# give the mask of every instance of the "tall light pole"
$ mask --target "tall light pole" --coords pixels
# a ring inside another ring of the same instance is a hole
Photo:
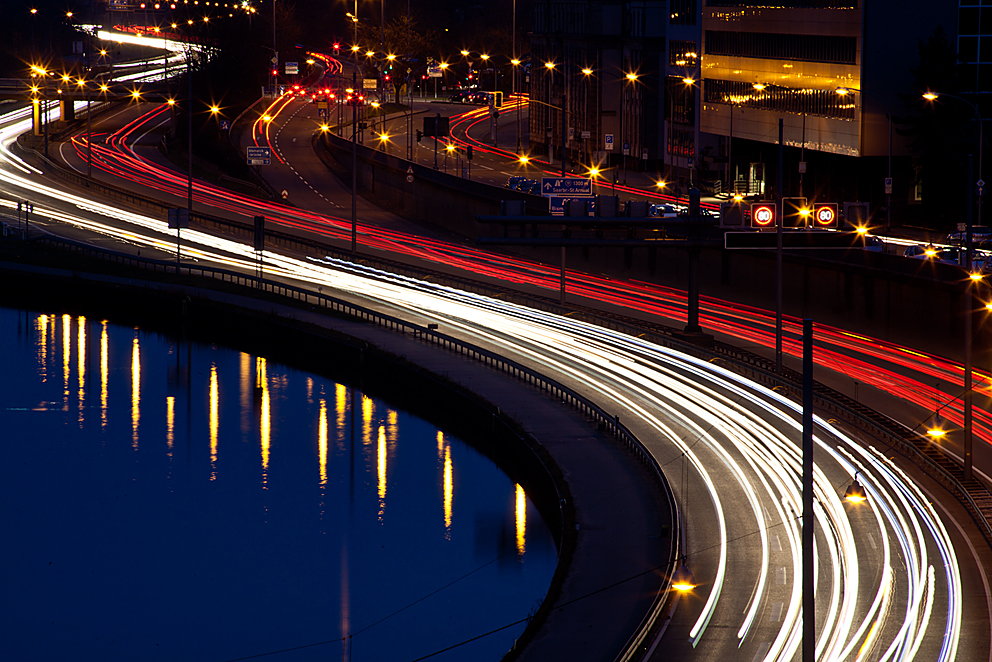
[[[972,290],[973,282],[979,279],[973,272],[972,218],[971,189],[972,184],[971,159],[969,154],[968,163],[967,184],[969,191],[966,219],[966,242],[965,267],[969,273],[970,280],[966,283],[964,302],[965,311],[964,328],[964,351],[965,355],[964,378],[964,437],[963,441],[964,459],[963,476],[965,481],[972,480],[973,464],[973,423],[972,334],[973,313]],[[983,121],[975,104],[961,97],[953,95],[928,92],[922,96],[931,103],[942,95],[966,103],[972,108],[979,123],[979,182],[982,182]],[[981,213],[982,193],[979,190],[977,204],[977,215],[978,225],[982,223]]]
[[[551,118],[552,117],[550,111],[546,111],[547,119],[545,131],[548,145],[548,158],[549,166],[553,161],[553,144],[551,135],[552,131]],[[551,108],[551,96],[553,85],[553,75],[555,66],[554,62],[550,60],[544,63],[548,74],[547,99],[547,105]]]
[[[522,104],[516,99],[516,149],[518,156],[521,151],[520,118],[520,107]],[[512,96],[516,96],[516,88],[518,72],[518,66],[522,63],[519,59],[515,57],[510,61],[513,67],[512,86]],[[515,6],[515,0],[514,1],[514,8]]]
[[[879,101],[885,109],[888,122],[888,156],[887,179],[885,188],[886,196],[886,234],[889,234],[891,230],[891,189],[892,175],[891,171],[892,159],[892,116],[885,102],[877,95],[873,93],[854,88],[837,87],[836,93],[843,96],[853,92],[861,94],[866,94],[873,97]]]
[[[623,170],[623,183],[626,184],[626,155],[624,152],[624,147],[627,143],[625,141],[625,121],[626,109],[627,83],[636,83],[638,76],[637,72],[626,72],[622,90],[621,99],[620,134],[621,149],[620,151]]]

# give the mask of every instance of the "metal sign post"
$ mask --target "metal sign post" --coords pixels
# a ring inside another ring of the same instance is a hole
[[[178,275],[181,253],[181,229],[189,227],[189,208],[173,208],[168,210],[168,225],[169,229],[177,229],[176,265]]]

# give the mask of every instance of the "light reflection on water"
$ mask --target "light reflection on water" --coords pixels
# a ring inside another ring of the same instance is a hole
[[[553,541],[522,489],[461,440],[362,391],[239,352],[182,342],[81,317],[44,315],[0,309],[0,340],[7,349],[0,412],[6,461],[0,465],[0,478],[14,507],[0,521],[10,542],[0,559],[20,571],[5,582],[5,596],[26,596],[4,615],[14,659],[55,659],[86,649],[105,659],[220,660],[330,640],[338,641],[273,659],[308,660],[349,653],[353,660],[414,659],[525,617],[544,596],[556,561]],[[517,626],[431,659],[499,659],[523,629]],[[99,374],[89,366],[91,339],[99,338]],[[61,384],[47,379],[61,369]],[[100,390],[99,404],[86,392]]]

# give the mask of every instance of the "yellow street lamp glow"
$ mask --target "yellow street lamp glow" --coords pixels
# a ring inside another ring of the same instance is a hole
[[[760,83],[755,83],[751,86],[756,90],[761,91],[765,89],[767,85]]]
[[[66,17],[69,18],[70,18],[73,16],[73,12],[69,11],[66,12]]]
[[[374,108],[379,108],[380,105],[378,101],[374,101],[370,104]]]
[[[131,95],[136,101],[140,96],[140,91],[136,90],[132,90]]]
[[[939,95],[936,94],[936,93],[928,92],[922,95],[924,99],[931,101],[933,101],[937,99]]]
[[[396,55],[394,54],[391,54],[387,55],[387,60],[392,61],[393,61],[396,59]]]
[[[656,187],[660,188],[664,188],[667,186],[667,182],[663,180],[660,180],[655,183]]]
[[[546,61],[548,62],[545,62],[545,67],[550,70],[555,68],[555,63],[550,61]]]
[[[521,164],[526,165],[529,161],[530,160],[528,156],[524,155],[521,155],[518,160]]]
[[[986,303],[985,307],[988,311],[992,312],[992,301],[990,301]]]
[[[858,226],[856,229],[856,233],[863,236],[864,235],[868,233],[869,229],[865,226]]]
[[[176,102],[175,99],[169,99],[168,98],[167,103],[170,107],[171,106],[175,105]]]
[[[519,59],[515,58],[511,60],[511,64],[515,66],[518,66],[521,62]]]
[[[589,176],[593,178],[597,177],[600,173],[600,169],[597,167],[590,167],[589,170]]]
[[[860,504],[867,500],[867,496],[863,488],[855,477],[851,485],[848,487],[844,497],[849,502],[855,504]]]
[[[981,272],[973,272],[969,274],[969,277],[973,282],[977,282],[982,280],[984,276]]]
[[[105,49],[101,49],[100,51],[100,55],[102,56],[106,56],[107,55],[107,51]],[[176,27],[174,23],[172,27]]]
[[[33,93],[35,93],[39,92],[39,87],[37,86],[33,86],[30,88]]]
[[[100,90],[103,92],[107,92],[109,89],[109,87],[105,84],[101,84],[100,86]]]
[[[684,78],[683,79],[683,83],[687,85],[691,85],[696,81],[691,77],[686,77]]]
[[[684,561],[672,577],[672,581],[671,585],[673,589],[683,593],[693,590],[695,586],[693,575],[688,569]]]
[[[447,69],[449,65],[447,62],[441,62],[440,64],[439,62],[439,67],[443,70]]]
[[[591,75],[594,71],[590,68],[586,67],[581,70],[584,75]]]
[[[216,114],[220,112],[220,108],[215,105],[210,107],[210,111],[212,114]]]
[[[638,76],[635,72],[630,72],[626,74],[626,78],[631,81],[636,81],[636,80]]]
[[[927,434],[931,437],[935,439],[940,439],[946,436],[946,431],[939,427],[935,426],[927,430]]]
[[[311,65],[315,64],[315,60],[311,58],[309,59],[307,59],[306,62],[307,64]]]
[[[744,200],[744,196],[742,194],[738,193],[733,195],[733,200],[736,202],[741,202]]]
[[[454,151],[456,149],[455,145],[451,144],[447,144],[445,148],[449,153]]]
[[[807,208],[801,208],[799,211],[800,215],[804,217],[808,217],[812,214],[812,210],[811,210]]]
[[[204,19],[203,19],[205,23],[208,22],[209,22],[209,17],[206,17],[205,15]]]
[[[844,96],[850,93],[850,89],[842,87],[838,87],[835,91],[838,95]]]
[[[937,255],[937,250],[933,246],[929,246],[924,249],[924,253],[927,257],[932,258]]]
[[[38,14],[37,13],[38,10],[36,8],[32,8],[31,10],[30,8],[30,13],[34,14]]]
[[[481,54],[481,59],[485,61],[489,59],[491,57],[487,54]]]
[[[262,120],[266,122],[270,122],[272,119],[272,117],[268,115],[264,115],[262,118]]]
[[[357,52],[360,50],[360,46],[356,45],[354,45],[350,48],[353,52]]]
[[[68,82],[72,79],[71,78],[68,74],[63,74],[62,77],[62,81],[64,82]]]
[[[469,51],[467,50],[461,50],[460,52],[462,56],[467,56],[469,55]]]
[[[323,132],[327,132],[329,130],[329,126],[326,124],[321,124],[320,126],[320,130]]]
[[[370,50],[366,52],[366,56],[369,57],[370,57],[374,56],[375,52],[371,50]]]

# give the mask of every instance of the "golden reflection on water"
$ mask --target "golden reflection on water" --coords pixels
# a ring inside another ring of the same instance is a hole
[[[380,519],[384,509],[384,501],[387,487],[386,483],[387,469],[387,455],[386,430],[385,426],[380,425],[378,430],[377,453],[378,494],[380,501]]]
[[[209,419],[210,441],[210,453],[211,473],[210,480],[216,480],[216,467],[218,448],[219,414],[219,405],[218,380],[216,364],[211,364],[211,368],[209,390]]]
[[[174,396],[167,396],[166,401],[167,408],[166,415],[166,438],[168,451],[168,457],[172,458],[172,451],[174,444],[175,412],[175,400]]]
[[[371,437],[372,433],[372,420],[374,413],[374,404],[372,400],[363,394],[362,399],[362,416],[363,420],[362,437],[363,444],[367,446],[371,445],[372,441]]]
[[[325,488],[327,481],[327,463],[328,441],[327,409],[325,400],[322,397],[319,402],[318,443],[318,450],[320,470],[320,486]]]
[[[77,321],[78,325],[77,342],[77,377],[78,387],[77,391],[78,409],[78,422],[81,428],[84,421],[85,384],[86,360],[86,317],[80,316]]]
[[[107,424],[108,398],[108,373],[109,343],[107,329],[107,320],[102,320],[101,343],[101,427],[105,428]]]
[[[444,466],[443,481],[444,503],[445,538],[449,541],[451,538],[452,512],[453,490],[453,484],[452,463],[450,450],[450,446],[445,446],[444,453]]]
[[[71,327],[71,316],[67,314],[62,315],[63,333],[62,351],[63,355],[63,376],[64,380],[63,389],[63,409],[68,409],[69,384],[71,353],[72,338]]]
[[[335,391],[336,430],[337,432],[336,439],[339,450],[344,450],[345,434],[345,426],[348,403],[347,399],[348,395],[347,388],[341,384],[335,384]]]
[[[253,387],[251,370],[252,366],[250,354],[239,352],[239,383],[240,405],[241,416],[240,417],[240,425],[242,438],[247,440],[251,429],[252,419],[252,405]]]
[[[39,375],[43,384],[47,381],[47,362],[48,358],[47,349],[48,319],[47,315],[40,315],[37,320],[37,328],[39,337],[38,346]]]
[[[445,446],[444,436],[442,431],[438,431],[436,437],[437,442],[437,446],[438,460],[440,461],[443,459]]]
[[[516,524],[516,541],[518,556],[522,556],[525,552],[526,532],[526,511],[527,505],[525,492],[521,485],[516,484],[516,502],[515,506]]]
[[[262,479],[263,489],[267,489],[267,474],[269,465],[271,433],[270,406],[266,359],[259,356],[256,360],[257,384],[261,389],[260,440],[262,467]]]
[[[139,340],[136,334],[133,340],[132,349],[131,377],[132,383],[131,397],[132,435],[132,446],[134,450],[138,450],[138,441],[139,437],[138,433],[140,417],[140,373],[141,371],[140,360]]]

